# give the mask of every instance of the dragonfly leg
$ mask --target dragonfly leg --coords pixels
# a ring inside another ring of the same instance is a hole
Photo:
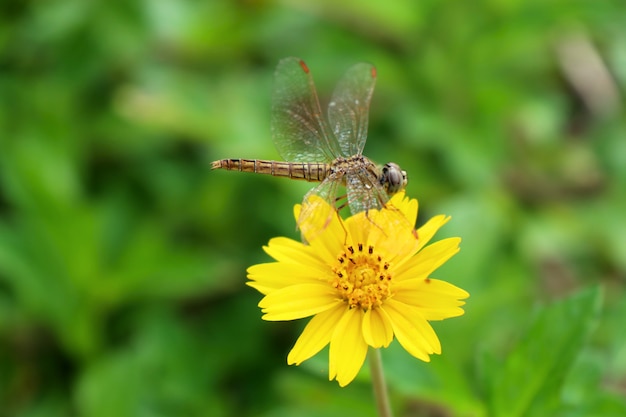
[[[335,205],[337,212],[341,211],[343,209],[348,206],[348,201],[347,194],[343,194],[343,195],[335,197]]]
[[[365,212],[365,216],[368,221],[373,225],[378,228],[382,232],[385,237],[388,237],[383,228],[378,225],[374,220],[370,218],[369,214],[369,210],[366,210]]]
[[[344,232],[344,247],[347,243],[348,232],[347,229],[345,227],[343,220],[340,215],[340,210],[339,208],[335,210],[334,210],[338,218],[340,224]],[[346,204],[347,206],[347,201],[344,205],[344,208]]]

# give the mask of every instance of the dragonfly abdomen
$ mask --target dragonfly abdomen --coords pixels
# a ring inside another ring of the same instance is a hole
[[[233,170],[243,172],[249,172],[288,178],[305,180],[311,182],[320,182],[326,178],[330,172],[330,165],[323,163],[289,162],[249,159],[224,159],[212,162],[212,169],[218,169]]]

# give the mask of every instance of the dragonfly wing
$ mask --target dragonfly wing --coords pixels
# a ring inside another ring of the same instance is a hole
[[[328,119],[339,144],[343,156],[350,156],[362,153],[367,137],[369,110],[370,103],[376,80],[376,69],[372,64],[360,63],[351,67],[340,80],[334,90],[328,109]]]
[[[365,216],[369,218],[373,225],[383,230],[394,230],[393,227],[402,227],[402,230],[409,230],[413,232],[413,225],[403,212],[388,203],[389,197],[384,188],[373,174],[366,172],[361,172],[357,174],[351,173],[346,175],[346,181],[348,201],[352,214],[364,212]]]
[[[346,174],[346,186],[349,206],[352,214],[356,214],[365,211],[382,208],[389,198],[383,187],[374,175],[367,171],[363,170],[362,172],[356,173],[350,173]]]
[[[297,222],[304,241],[310,242],[324,230],[330,223],[333,217],[338,215],[336,205],[336,199],[338,188],[341,183],[341,179],[332,176],[327,178],[305,195]]]
[[[279,153],[286,161],[305,162],[326,162],[331,161],[341,154],[339,145],[333,133],[323,116],[312,76],[306,64],[299,58],[290,57],[280,61],[275,72],[275,83],[272,101],[272,107],[271,130],[274,143]]]

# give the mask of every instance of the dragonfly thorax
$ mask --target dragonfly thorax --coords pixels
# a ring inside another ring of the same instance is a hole
[[[379,170],[376,165],[376,164],[363,155],[354,155],[347,157],[339,157],[332,161],[330,165],[330,173],[339,176],[340,178],[349,173],[356,173],[366,171],[375,177],[379,177]]]
[[[405,188],[408,182],[407,177],[406,171],[402,170],[396,163],[390,162],[384,165],[382,169],[382,174],[380,177],[380,182],[390,196]]]

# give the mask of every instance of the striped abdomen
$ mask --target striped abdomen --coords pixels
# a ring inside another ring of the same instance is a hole
[[[224,159],[212,162],[212,169],[219,169],[234,170],[242,172],[248,172],[305,180],[311,182],[320,182],[326,178],[330,172],[330,165],[323,163],[311,163],[289,162],[261,160],[247,159]]]

